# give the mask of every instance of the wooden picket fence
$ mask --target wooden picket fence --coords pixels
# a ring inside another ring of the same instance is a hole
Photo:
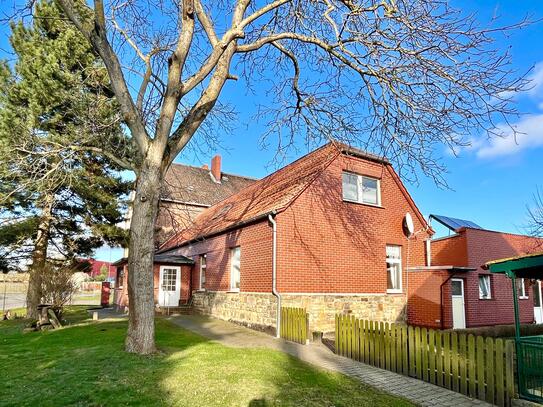
[[[304,308],[281,307],[281,323],[280,336],[285,339],[302,344],[306,344],[308,337],[308,314]]]
[[[336,315],[335,337],[336,353],[377,367],[413,377],[500,406],[509,406],[515,394],[514,377],[514,341],[461,334],[404,325],[357,319],[347,315]]]

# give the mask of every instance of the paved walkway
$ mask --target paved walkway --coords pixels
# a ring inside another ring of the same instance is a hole
[[[422,381],[377,368],[336,355],[323,345],[312,343],[308,345],[302,345],[280,339],[227,322],[198,315],[185,315],[167,318],[177,325],[228,346],[235,347],[264,347],[285,352],[306,362],[325,369],[342,373],[390,394],[405,398],[416,404],[423,406],[453,406],[457,407],[472,406],[491,406],[489,404]]]

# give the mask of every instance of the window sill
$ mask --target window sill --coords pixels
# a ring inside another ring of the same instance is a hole
[[[195,291],[197,292],[204,292],[207,290],[204,288],[200,288]]]
[[[479,297],[479,300],[485,301],[490,300],[494,299],[491,297],[482,297],[484,298]]]
[[[403,290],[399,289],[387,289],[387,294],[403,294]]]
[[[518,299],[521,300],[526,300],[530,298],[527,296],[519,296]]]
[[[368,206],[372,208],[386,209],[381,205],[371,204],[370,203],[355,201],[351,201],[353,200],[343,198],[343,202],[345,202],[360,205]]]
[[[240,290],[238,289],[230,289],[226,292],[229,293],[234,293],[236,294],[240,292]]]

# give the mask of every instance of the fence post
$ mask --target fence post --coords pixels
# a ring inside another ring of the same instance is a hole
[[[514,359],[514,349],[513,341],[508,340],[505,347],[506,349],[506,384],[507,404],[510,404],[510,400],[515,397],[514,368],[515,370]]]
[[[487,369],[486,380],[487,385],[486,394],[486,401],[494,405],[495,384],[494,377],[495,372],[494,369],[494,339],[489,336],[486,340],[486,357],[487,355],[486,364]]]
[[[429,360],[428,365],[429,372],[428,379],[431,384],[436,384],[436,374],[435,370],[436,360],[435,335],[435,331],[431,329],[428,332],[429,336],[428,345],[428,356]]]
[[[495,366],[496,380],[496,404],[501,407],[505,405],[505,399],[504,392],[505,394],[504,378],[504,374],[505,356],[503,344],[503,340],[499,337],[495,342],[495,352],[496,362]]]
[[[468,337],[468,357],[467,362],[468,360],[469,386],[469,393],[470,397],[477,397],[476,388],[476,370],[475,363],[476,359],[475,350],[475,338],[471,333]]]
[[[436,381],[437,385],[443,387],[443,374],[444,376],[443,367],[443,335],[441,331],[436,331],[436,335],[435,339],[436,343]]]
[[[459,338],[459,359],[460,381],[460,392],[466,395],[468,394],[467,377],[467,365],[466,361],[467,357],[466,334],[460,334],[458,340]]]

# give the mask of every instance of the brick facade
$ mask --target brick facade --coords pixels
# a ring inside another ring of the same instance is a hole
[[[476,270],[457,274],[453,277],[464,279],[466,327],[474,327],[507,324],[512,324],[514,319],[512,285],[510,279],[502,275],[492,274],[482,269],[482,265],[489,261],[539,251],[543,248],[543,240],[526,236],[479,229],[462,228],[453,236],[434,240],[431,244],[432,265],[471,267]],[[438,328],[440,324],[436,321],[441,319],[440,286],[451,273],[444,271],[437,271],[415,271],[411,273],[408,310],[408,319],[411,324]],[[527,299],[519,299],[520,318],[522,323],[532,323],[534,319],[533,296],[532,287],[525,281]],[[443,302],[443,328],[452,328],[452,318],[450,284],[450,279],[444,287]],[[479,275],[490,275],[491,283],[491,299],[479,299]]]
[[[116,268],[118,271],[115,285],[114,298],[114,303],[119,307],[124,308],[128,306],[128,268],[126,264]],[[190,280],[192,272],[192,266],[188,265],[169,265],[172,267],[180,267],[181,277],[180,287],[181,291],[180,296],[180,304],[184,304],[188,302],[190,298],[191,287],[190,284]],[[170,266],[167,264],[160,264],[156,263],[153,268],[154,278],[154,295],[155,303],[158,303],[159,298],[160,276],[160,266]],[[123,270],[121,279],[119,272],[120,268]]]
[[[428,271],[417,270],[409,272],[409,299],[407,309],[407,319],[409,324],[439,329],[452,327],[452,316],[451,286],[450,282],[451,272],[444,270],[434,270]]]
[[[423,219],[417,216],[418,211],[390,166],[343,155],[332,162],[326,169],[296,200],[289,208],[277,215],[278,241],[278,287],[280,292],[303,293],[386,293],[387,285],[386,260],[386,244],[402,246],[402,279],[404,287],[407,281],[406,268],[415,265],[423,265],[425,260],[425,240],[430,237]],[[342,201],[342,170],[380,179],[381,195],[381,207]],[[416,234],[411,239],[407,239],[401,226],[406,212],[412,213]]]
[[[426,223],[390,165],[351,156],[339,155],[319,175],[287,208],[276,215],[277,231],[277,287],[283,298],[285,306],[302,306],[310,313],[310,328],[327,331],[333,330],[335,314],[339,312],[351,313],[359,317],[390,321],[405,321],[406,287],[408,283],[406,270],[408,266],[425,264],[425,242],[430,236]],[[183,245],[170,252],[192,258],[195,262],[192,275],[193,303],[196,311],[263,329],[275,326],[275,298],[272,294],[272,227],[266,218],[248,225]],[[343,170],[380,179],[381,207],[345,202],[342,197],[342,174]],[[387,294],[386,244],[401,246],[403,294]],[[231,248],[240,246],[241,256],[240,293],[230,293]],[[402,227],[403,218],[408,211],[413,216],[416,234],[407,240]],[[196,291],[200,286],[200,257],[206,254],[206,281],[203,287],[206,291]]]

